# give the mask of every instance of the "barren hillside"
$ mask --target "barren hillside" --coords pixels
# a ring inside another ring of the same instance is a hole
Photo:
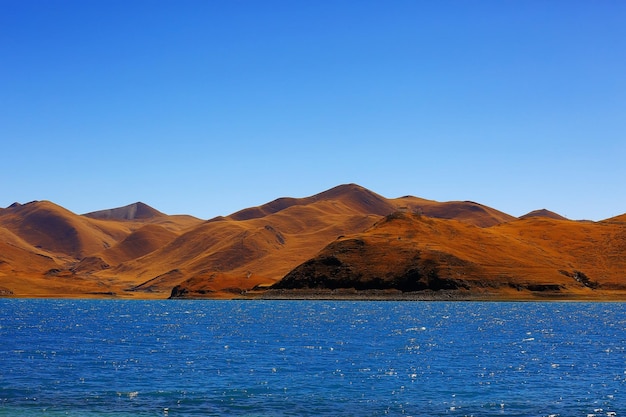
[[[625,292],[626,221],[623,214],[601,222],[570,221],[545,209],[534,211],[519,219],[497,210],[471,201],[440,202],[409,196],[389,199],[355,184],[345,184],[309,197],[299,198],[283,197],[262,205],[206,221],[184,215],[167,215],[143,203],[77,215],[47,200],[15,205],[0,210],[0,294],[17,296],[132,297],[146,298],[195,297],[227,298],[261,296],[274,284],[277,292],[297,288],[320,290],[344,289],[352,291],[379,290],[412,293],[441,290],[467,294],[496,293],[506,298],[537,294],[559,296]]]
[[[578,222],[541,217],[536,217],[508,222],[487,228],[482,228],[452,220],[437,219],[418,214],[396,213],[385,218],[367,231],[342,238],[330,244],[314,258],[300,265],[273,287],[277,289],[315,289],[334,290],[338,289],[416,291],[455,291],[458,297],[499,295],[514,298],[523,298],[548,295],[554,297],[606,295],[607,291],[626,291],[626,229],[625,225]]]

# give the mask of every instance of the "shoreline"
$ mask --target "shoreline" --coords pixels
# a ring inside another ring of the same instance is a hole
[[[523,291],[478,291],[456,290],[426,290],[411,292],[403,292],[396,290],[312,289],[272,289],[270,290],[251,290],[240,293],[224,292],[217,292],[210,295],[188,293],[183,296],[171,297],[171,293],[163,292],[146,294],[134,292],[130,294],[126,292],[119,293],[113,292],[107,292],[31,294],[0,294],[0,299],[81,299],[138,300],[258,300],[268,301],[275,300],[288,300],[301,301],[310,300],[339,301],[424,301],[509,302],[555,302],[626,302],[626,291],[591,290],[580,292],[571,292],[543,291],[539,292]]]
[[[508,292],[504,293],[498,292],[478,292],[447,290],[434,291],[430,290],[411,292],[404,292],[389,290],[363,290],[359,291],[342,289],[338,290],[295,290],[269,290],[261,292],[249,292],[233,299],[244,300],[256,299],[265,300],[318,300],[341,301],[465,301],[487,302],[489,301],[500,302],[558,301],[613,302],[626,302],[626,291],[614,292],[595,291],[582,293],[535,292]]]

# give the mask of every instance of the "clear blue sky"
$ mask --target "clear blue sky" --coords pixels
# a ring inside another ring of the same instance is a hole
[[[50,200],[80,214],[142,201],[168,214],[191,214],[205,219],[261,204],[282,196],[305,197],[343,183],[355,182],[389,198],[409,194],[435,200],[473,200],[516,216],[544,207],[573,219],[598,220],[626,213],[626,1],[363,1],[232,1],[0,0],[0,207],[33,200]]]

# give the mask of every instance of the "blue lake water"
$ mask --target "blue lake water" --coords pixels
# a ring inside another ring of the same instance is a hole
[[[626,416],[626,303],[490,303],[466,302],[194,301],[46,300],[29,299],[0,299],[0,416],[221,416],[375,416],[392,415],[425,416]]]

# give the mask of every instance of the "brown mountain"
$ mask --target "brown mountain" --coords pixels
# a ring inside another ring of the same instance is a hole
[[[314,196],[300,199],[290,198],[279,199],[262,206],[238,212],[228,217],[214,219],[182,235],[164,247],[143,258],[123,264],[113,273],[129,272],[150,282],[150,289],[171,290],[172,276],[171,271],[176,270],[176,276],[182,277],[174,291],[175,296],[202,296],[207,294],[219,297],[238,294],[259,285],[270,285],[278,280],[292,268],[310,257],[339,235],[356,232],[367,228],[380,218],[379,212],[393,212],[394,207],[382,197],[354,184],[337,187]]]
[[[229,216],[230,219],[237,220],[247,220],[264,217],[278,212],[294,206],[305,206],[324,201],[330,201],[343,205],[347,208],[356,212],[380,215],[385,215],[395,210],[395,205],[385,198],[356,184],[343,184],[310,197],[300,198],[280,198],[258,207],[248,208],[237,212]]]
[[[22,205],[13,205],[0,213],[0,224],[34,247],[46,250],[50,252],[75,258],[80,258],[86,255],[103,249],[113,244],[128,232],[117,224],[109,223],[100,223],[95,220],[84,218],[48,201],[36,201]]]
[[[165,216],[164,214],[149,206],[141,202],[137,202],[123,207],[97,211],[84,214],[84,216],[96,219],[103,219],[126,220],[147,219]]]
[[[626,292],[626,225],[585,223],[541,217],[517,220],[487,228],[481,228],[453,220],[437,219],[413,213],[395,213],[383,219],[367,231],[342,238],[328,245],[315,257],[298,266],[272,287],[277,290],[286,289],[331,290],[344,289],[391,291],[397,294],[424,291],[431,296],[451,293],[460,298],[485,297],[531,298],[536,296],[603,297],[620,292],[622,298]]]
[[[170,216],[141,203],[79,215],[47,201],[13,205],[0,211],[0,294],[19,296],[106,296],[150,298],[183,297],[251,297],[285,291],[289,288],[312,288],[314,292],[343,288],[347,291],[372,290],[401,294],[418,294],[440,290],[462,294],[497,294],[508,297],[539,293],[597,295],[607,291],[617,294],[624,288],[624,215],[601,222],[575,222],[557,218],[546,211],[521,220],[479,203],[467,201],[438,202],[410,196],[388,199],[355,184],[344,184],[310,197],[295,198],[286,197],[207,221],[184,215]],[[275,289],[267,293],[266,289],[279,282]]]
[[[521,219],[525,219],[535,217],[543,217],[560,220],[567,220],[567,218],[546,209],[538,209],[540,210],[535,210],[528,213],[519,217]]]
[[[82,216],[94,219],[118,221],[128,225],[144,224],[148,223],[161,225],[167,229],[177,233],[188,229],[201,223],[203,221],[190,215],[167,215],[141,202],[137,202],[126,206],[87,213]]]
[[[72,296],[96,293],[110,293],[116,282],[98,277],[97,272],[110,267],[110,263],[115,263],[141,256],[168,242],[181,231],[202,222],[190,216],[168,216],[163,214],[131,220],[104,220],[75,214],[49,201],[36,201],[26,204],[14,204],[0,212],[0,291],[23,296]],[[152,212],[145,207],[140,207],[140,212]],[[108,212],[120,213],[119,209]]]
[[[487,227],[515,220],[515,217],[486,206],[470,201],[462,201],[440,202],[432,201],[410,196],[406,196],[392,200],[395,206],[400,208],[404,211],[408,211],[426,216],[444,219],[454,219],[481,227]]]

